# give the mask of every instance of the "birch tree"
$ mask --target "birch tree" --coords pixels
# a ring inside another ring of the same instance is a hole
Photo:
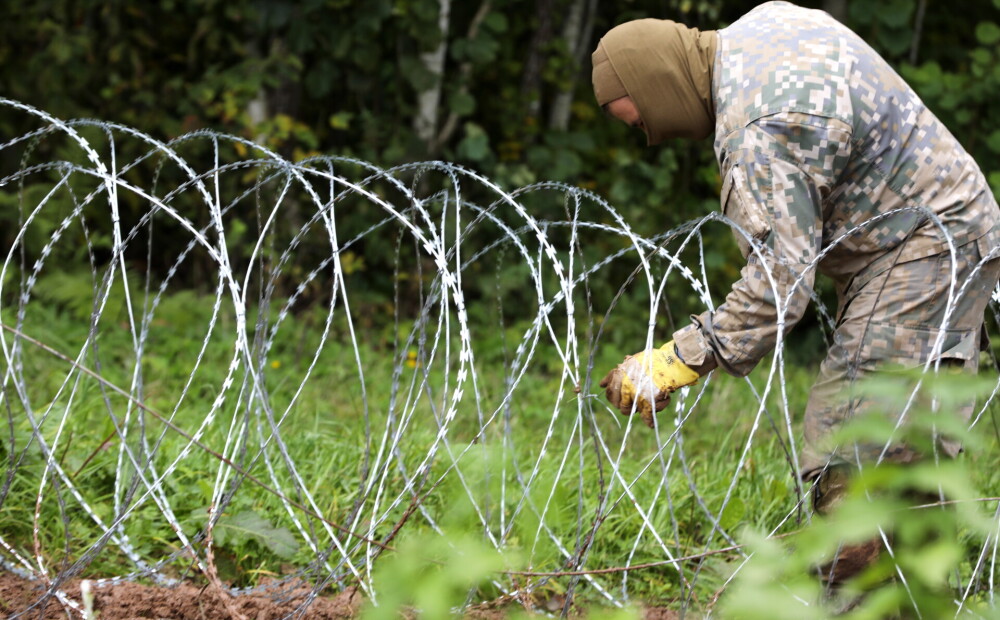
[[[550,129],[565,131],[568,127],[571,110],[577,83],[581,74],[585,73],[589,66],[587,55],[590,50],[593,36],[594,16],[598,0],[574,0],[569,11],[562,35],[567,45],[572,71],[568,82],[554,97],[550,112],[548,125]]]
[[[447,51],[448,34],[451,0],[438,0],[439,7],[437,27],[440,34],[437,46],[431,50],[420,54],[420,60],[427,72],[435,77],[430,86],[417,94],[417,111],[413,124],[414,130],[419,138],[427,145],[428,150],[432,149],[436,134],[443,81],[445,60]]]

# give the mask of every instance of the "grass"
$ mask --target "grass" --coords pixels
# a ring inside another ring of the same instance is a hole
[[[624,419],[607,409],[593,376],[590,393],[576,394],[573,383],[563,381],[555,348],[543,340],[507,405],[501,406],[509,379],[502,350],[510,360],[526,329],[522,325],[474,334],[479,405],[470,384],[434,460],[423,461],[438,434],[455,381],[459,343],[451,342],[447,369],[441,347],[433,354],[407,339],[413,324],[359,333],[366,399],[361,398],[359,372],[346,323],[335,314],[330,336],[307,380],[306,373],[319,346],[325,315],[318,309],[282,320],[272,347],[258,363],[269,406],[280,423],[281,446],[272,439],[266,415],[257,404],[249,407],[243,371],[194,446],[161,419],[191,435],[198,432],[220,394],[233,354],[233,316],[222,311],[218,331],[205,340],[212,300],[182,293],[167,298],[154,321],[142,360],[142,400],[158,416],[140,410],[87,374],[25,342],[16,362],[27,393],[5,388],[9,427],[1,447],[10,485],[0,511],[2,539],[26,559],[38,557],[53,572],[83,559],[82,575],[96,577],[130,573],[137,568],[116,545],[106,545],[92,558],[102,534],[64,484],[49,471],[28,420],[29,410],[62,470],[92,511],[107,524],[129,507],[121,528],[139,557],[151,564],[175,554],[161,572],[176,578],[198,572],[178,536],[123,457],[122,440],[155,466],[142,472],[147,480],[173,466],[162,492],[185,535],[197,539],[207,521],[209,508],[232,490],[214,534],[219,575],[237,585],[253,585],[303,569],[316,581],[330,572],[316,557],[330,553],[340,583],[352,582],[350,572],[337,565],[337,545],[347,546],[357,567],[377,550],[340,531],[324,532],[328,521],[362,531],[381,518],[370,537],[426,555],[424,564],[399,565],[390,552],[376,563],[376,585],[440,573],[434,568],[475,557],[454,595],[458,605],[478,583],[480,601],[501,594],[490,582],[509,583],[497,570],[558,571],[593,530],[584,567],[600,568],[659,561],[724,548],[744,530],[790,532],[803,526],[794,516],[795,487],[782,445],[785,428],[778,396],[772,389],[764,416],[756,420],[757,404],[747,383],[721,374],[712,378],[678,437],[660,451],[654,434],[640,424],[626,431]],[[740,562],[738,553],[721,553],[697,562],[591,577],[602,590],[653,604],[704,609]],[[123,316],[104,313],[95,350],[84,350],[82,365],[100,373],[109,383],[129,390],[135,367],[133,337]],[[65,309],[37,304],[22,331],[72,358],[80,352],[87,335],[87,322]],[[998,442],[981,427],[982,448],[962,458],[980,494],[998,496],[1000,475],[990,464]],[[573,586],[573,578],[535,579],[535,597],[560,597],[571,587],[590,605],[606,602],[595,585]],[[796,435],[813,371],[788,365],[786,387]],[[596,352],[595,376],[617,363],[622,352],[607,347]],[[223,458],[280,492],[291,504],[251,480],[232,488],[235,471]],[[396,431],[405,417],[405,432],[392,450],[382,449],[384,431]],[[671,413],[659,416],[661,441],[672,435]],[[768,367],[764,362],[750,380],[762,391]],[[316,502],[306,508],[297,480]],[[264,322],[272,332],[279,316],[271,311]],[[406,490],[403,472],[422,483]],[[482,435],[479,419],[497,414]],[[420,509],[408,514],[413,498],[420,498]],[[427,325],[429,342],[437,325]],[[619,460],[616,477],[609,462]]]

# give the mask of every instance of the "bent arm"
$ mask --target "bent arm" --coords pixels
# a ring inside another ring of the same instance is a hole
[[[724,214],[742,230],[735,231],[747,262],[725,301],[719,308],[692,317],[692,324],[674,333],[677,349],[684,362],[703,375],[718,366],[730,374],[745,377],[775,346],[780,329],[787,333],[804,315],[815,278],[815,261],[822,247],[823,199],[829,194],[849,152],[849,136],[840,121],[798,115],[799,119],[769,117],[749,125],[727,142],[738,147],[728,152],[722,201]]]

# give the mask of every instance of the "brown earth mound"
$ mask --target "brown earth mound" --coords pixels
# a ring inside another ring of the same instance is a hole
[[[293,592],[284,591],[280,602],[265,594],[251,594],[229,597],[228,605],[214,589],[190,584],[181,584],[175,587],[160,587],[129,583],[93,589],[95,615],[102,620],[137,619],[176,619],[213,620],[233,617],[232,609],[249,620],[271,620],[285,617],[295,612],[306,599],[310,589],[304,587]],[[7,617],[26,610],[38,600],[45,590],[39,582],[30,581],[4,571],[0,576],[0,615]],[[332,597],[318,597],[312,601],[303,617],[322,620],[350,618],[355,617],[363,597],[349,590]],[[67,619],[67,611],[55,597],[49,599],[44,607],[38,606],[24,614],[24,618]],[[75,601],[80,601],[79,580],[74,580],[61,589]],[[69,617],[78,618],[79,614],[73,613]]]
[[[243,617],[249,620],[274,620],[292,615],[305,601],[311,589],[305,586],[296,590],[282,589],[280,600],[276,594],[247,594],[236,596],[221,595],[211,588],[184,583],[174,587],[151,586],[133,583],[122,583],[116,585],[92,589],[94,596],[93,610],[99,620],[219,620]],[[45,591],[40,582],[28,580],[6,572],[0,572],[0,616],[7,617],[19,614],[24,618],[51,620],[81,617],[79,613],[71,613],[53,596],[45,604],[32,607]],[[335,596],[315,598],[300,617],[319,620],[356,618],[365,599],[352,589]],[[479,620],[494,620],[507,618],[511,609],[483,608],[468,611],[465,617]],[[680,617],[675,611],[663,608],[645,608],[643,615],[646,620],[675,620]],[[80,580],[73,580],[61,589],[75,601],[80,601]],[[602,618],[600,610],[578,610],[570,615],[575,618]]]

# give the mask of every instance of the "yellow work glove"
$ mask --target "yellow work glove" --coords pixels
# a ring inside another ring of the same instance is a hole
[[[682,387],[696,383],[700,375],[679,360],[673,340],[658,349],[652,349],[628,356],[600,382],[600,386],[606,388],[606,398],[625,415],[630,415],[635,401],[635,410],[640,412],[642,419],[649,427],[653,428],[653,413],[666,407],[669,402],[669,394]]]

